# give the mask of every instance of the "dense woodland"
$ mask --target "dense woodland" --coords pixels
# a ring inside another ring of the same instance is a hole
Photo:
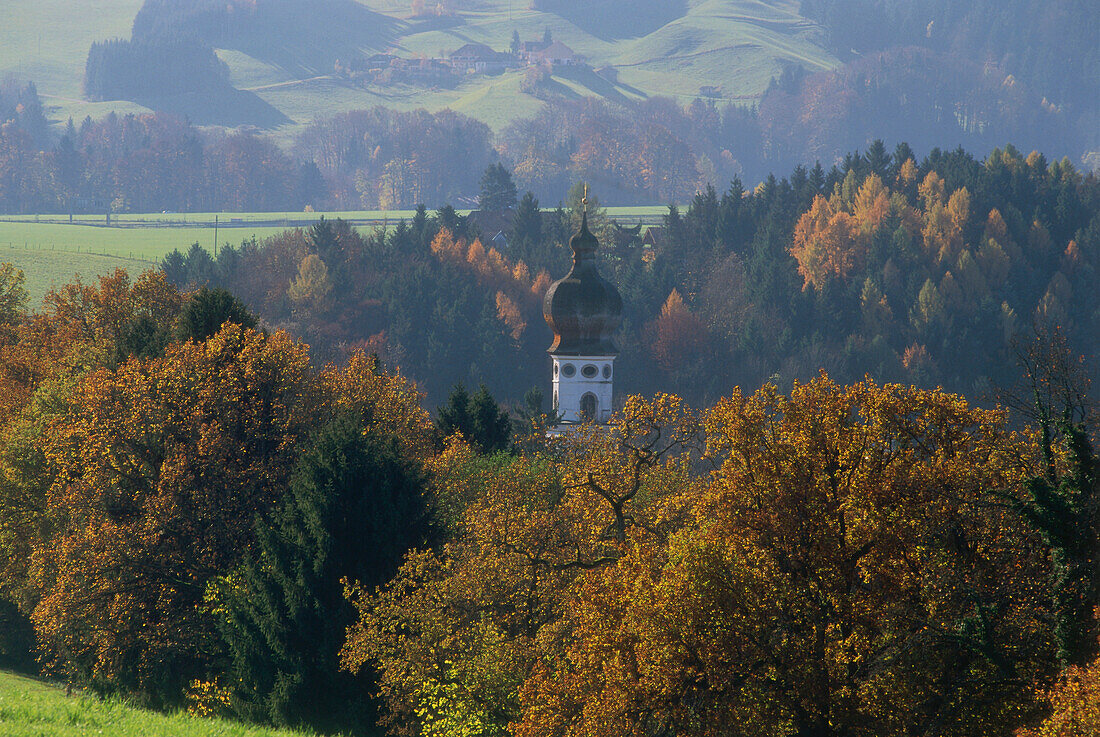
[[[919,47],[955,58],[964,58],[1024,83],[1072,120],[1091,148],[1096,148],[1100,102],[1092,92],[1100,83],[1100,51],[1095,42],[1095,8],[1085,0],[977,0],[963,4],[942,0],[919,0],[915,2],[897,2],[893,0],[802,0],[801,12],[826,26],[832,48],[840,57],[901,47]]]
[[[83,85],[85,98],[98,101],[123,99],[148,100],[165,94],[165,90],[171,90],[175,93],[193,93],[212,94],[219,88],[229,88],[229,69],[218,58],[211,47],[196,43],[190,39],[159,38],[149,41],[116,39],[92,44],[87,58]]]
[[[535,388],[548,382],[540,302],[551,277],[565,273],[564,240],[575,227],[580,190],[562,208],[543,212],[529,192],[515,204],[509,254],[485,246],[472,223],[446,207],[384,232],[360,233],[338,220],[221,250],[216,262],[198,248],[167,258],[162,270],[66,284],[29,312],[19,270],[0,265],[0,660],[153,705],[331,731],[420,735],[1088,735],[1100,703],[1100,499],[1094,451],[1098,428],[1091,380],[1100,314],[1092,286],[1100,247],[1100,182],[1067,164],[1005,148],[980,161],[963,151],[915,156],[877,144],[834,170],[799,170],[751,190],[703,191],[683,213],[671,208],[656,248],[648,250],[589,198],[589,219],[604,244],[601,266],[625,297],[618,407],[613,422],[548,441],[548,410]],[[492,165],[479,183],[486,205],[516,198],[508,169]]]
[[[980,408],[957,395],[867,379],[844,387],[823,375],[783,393],[772,383],[695,409],[676,396],[629,397],[609,427],[587,426],[559,441],[547,441],[538,413],[510,420],[485,392],[454,392],[433,425],[414,384],[358,351],[341,364],[319,367],[308,346],[281,330],[261,329],[242,303],[221,289],[181,293],[158,272],[73,283],[51,294],[41,312],[27,314],[19,271],[0,265],[0,562],[0,658],[151,705],[368,735],[376,722],[394,735],[1009,735],[1087,735],[1100,703],[1100,547],[1094,421],[1081,368],[1054,331],[1023,351],[1021,414]]]
[[[491,161],[503,161],[513,173],[518,187],[556,205],[572,182],[585,179],[616,204],[686,202],[709,183],[718,186],[736,177],[755,183],[773,172],[820,160],[828,168],[873,141],[873,109],[888,112],[895,135],[926,151],[949,140],[984,153],[1012,139],[1031,150],[1044,140],[1058,140],[1059,116],[1030,101],[1023,92],[991,83],[981,92],[940,89],[941,78],[960,79],[957,69],[924,51],[910,50],[902,73],[879,57],[864,59],[844,73],[782,77],[755,110],[696,101],[685,107],[660,97],[626,107],[596,100],[552,101],[540,116],[515,122],[495,137],[486,125],[456,112],[397,112],[380,107],[319,119],[302,131],[289,154],[254,132],[202,130],[171,114],[110,116],[67,126],[55,142],[50,142],[33,86],[17,93],[28,113],[13,114],[0,133],[0,209],[6,212],[266,210],[410,208],[423,201],[435,207],[477,195],[479,175]],[[973,109],[961,110],[948,98],[965,94]],[[878,90],[874,99],[851,90]],[[930,114],[954,108],[955,114]]]
[[[804,0],[801,12],[820,24],[832,50],[844,63],[834,70],[811,73],[792,63],[749,108],[700,98],[685,107],[661,97],[631,104],[572,98],[546,73],[526,80],[523,88],[546,103],[540,116],[515,122],[494,138],[484,126],[457,113],[396,113],[380,108],[317,119],[282,156],[251,161],[239,195],[209,182],[200,199],[210,209],[233,209],[239,201],[262,203],[262,209],[411,207],[422,201],[434,207],[476,194],[476,173],[498,156],[514,172],[519,187],[554,203],[573,180],[593,181],[616,204],[685,202],[708,183],[718,186],[736,176],[753,184],[771,173],[821,161],[827,168],[853,150],[865,148],[884,131],[920,150],[963,147],[982,156],[1007,141],[1095,167],[1095,153],[1100,146],[1100,104],[1093,92],[1100,83],[1100,54],[1094,41],[1095,11],[1086,0],[983,2],[964,6],[940,0]],[[341,18],[365,14],[381,34],[386,20],[350,3],[330,0],[312,9],[299,2],[206,2],[185,4],[148,0],[135,18],[131,39],[94,44],[89,54],[84,88],[91,99],[134,99],[159,108],[164,90],[197,91],[243,102],[246,95],[229,87],[226,70],[212,48],[262,49],[264,35],[287,33],[309,12]],[[142,166],[125,164],[126,175],[116,181],[90,170],[82,188],[91,192],[73,200],[71,182],[57,183],[56,155],[67,146],[82,147],[70,133],[54,144],[31,130],[36,143],[17,153],[32,171],[11,174],[20,181],[17,194],[0,193],[0,208],[7,211],[64,210],[94,202],[137,208],[139,199],[127,185],[143,178]],[[315,166],[325,177],[304,197],[270,186],[271,171]],[[176,197],[143,183],[160,209],[189,210],[198,196]],[[135,149],[172,150],[178,140],[130,142]],[[183,178],[196,163],[185,158],[172,164]]]
[[[879,142],[830,170],[799,168],[783,179],[769,178],[749,192],[736,180],[722,194],[708,187],[683,211],[671,209],[652,249],[642,246],[639,230],[612,225],[596,206],[591,219],[602,242],[602,271],[618,285],[626,306],[618,363],[619,387],[627,393],[675,392],[695,403],[711,403],[735,385],[757,386],[771,378],[783,384],[812,378],[822,366],[839,382],[855,381],[865,375],[931,388],[941,385],[969,396],[986,396],[1012,379],[1014,337],[1036,324],[1061,326],[1076,351],[1089,354],[1098,341],[1100,306],[1094,285],[1100,256],[1100,181],[1068,165],[1007,147],[980,161],[963,151],[933,151],[920,161],[906,144],[889,153]],[[497,248],[448,207],[382,232],[358,232],[337,221],[220,251],[217,263],[201,247],[170,255],[163,265],[169,280],[183,289],[209,284],[230,289],[271,325],[287,327],[334,361],[350,349],[367,348],[416,379],[436,405],[454,384],[487,385],[495,396],[516,404],[528,389],[546,384],[550,335],[541,315],[541,298],[549,282],[569,269],[567,240],[579,219],[580,192],[575,187],[562,208],[542,210],[530,192],[513,204],[507,247]],[[514,193],[507,171],[493,166],[484,183],[488,189]]]

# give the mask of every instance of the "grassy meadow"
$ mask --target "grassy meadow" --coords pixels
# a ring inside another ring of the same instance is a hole
[[[213,253],[215,213],[150,213],[112,215],[110,228],[106,226],[105,216],[76,216],[72,225],[63,215],[4,216],[0,221],[0,263],[8,262],[23,270],[32,307],[37,307],[49,289],[69,282],[77,274],[87,281],[121,268],[137,273],[156,266],[165,255],[176,249],[185,251],[195,242]],[[324,215],[327,219],[343,218],[362,228],[376,228],[414,217],[414,210],[313,213],[218,213],[217,243],[235,245],[252,238],[262,239],[293,227],[304,226]],[[663,206],[607,207],[608,215],[627,226],[640,222],[653,225],[668,209]]]
[[[123,267],[134,274],[156,266],[160,259],[174,249],[187,250],[195,241],[212,250],[214,233],[213,228],[197,227],[131,227],[123,228],[43,223],[0,222],[0,262],[8,262],[23,270],[32,307],[37,306],[50,288],[63,285],[78,275],[87,280]],[[226,228],[218,231],[219,243],[239,244],[243,239],[254,237],[261,238],[286,230],[282,227]]]
[[[113,737],[304,737],[305,733],[295,731],[260,728],[219,719],[204,719],[183,714],[167,715],[134,708],[114,700],[102,700],[90,694],[78,691],[67,697],[64,688],[0,670],[0,733],[6,737],[86,737],[90,735],[109,735]]]
[[[135,101],[88,102],[80,98],[86,53],[93,42],[127,36],[142,0],[104,0],[94,3],[74,3],[69,0],[6,0],[0,4],[0,74],[36,82],[53,124],[116,112],[140,112],[156,107],[182,113],[198,124],[253,124],[287,144],[313,118],[376,105],[406,110],[451,108],[484,121],[498,131],[517,118],[535,115],[545,103],[520,91],[521,69],[495,75],[469,75],[454,90],[403,85],[352,85],[332,75],[334,59],[385,51],[407,57],[444,55],[469,42],[485,43],[498,50],[507,49],[514,30],[524,39],[540,38],[546,29],[597,68],[612,65],[619,76],[615,83],[571,69],[556,73],[552,93],[569,97],[598,96],[621,101],[658,95],[671,96],[685,104],[699,95],[700,86],[716,87],[722,100],[750,102],[787,63],[799,63],[812,70],[831,68],[838,62],[822,48],[821,30],[798,14],[798,0],[669,0],[640,7],[632,0],[549,0],[533,11],[524,0],[457,0],[455,17],[412,18],[408,0],[317,0],[306,8],[290,5],[254,27],[243,27],[232,48],[218,49],[240,94],[224,97],[202,95]]]

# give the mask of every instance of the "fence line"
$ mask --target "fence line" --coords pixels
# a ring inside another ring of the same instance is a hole
[[[157,257],[146,257],[139,254],[135,256],[133,250],[127,250],[125,256],[121,251],[113,253],[98,249],[103,247],[81,244],[65,244],[59,245],[54,243],[44,244],[24,241],[21,246],[18,242],[8,241],[7,246],[9,250],[20,250],[91,255],[152,264],[159,264],[161,259]]]
[[[109,224],[102,215],[91,220],[91,216],[69,220],[68,216],[35,216],[34,219],[0,217],[0,222],[24,225],[40,224],[49,225],[68,225],[115,229],[172,229],[193,228],[226,230],[254,228],[307,228],[318,222],[319,218],[300,219],[288,218],[251,219],[235,218],[215,221],[202,219],[188,220],[148,220],[119,217],[112,217]],[[406,218],[382,218],[341,218],[352,226],[365,227],[387,225]]]
[[[227,230],[254,228],[307,228],[318,222],[319,218],[272,218],[260,220],[237,218],[222,220],[190,219],[148,220],[120,217],[112,217],[109,224],[103,216],[87,216],[70,220],[68,216],[34,216],[33,220],[0,217],[0,222],[22,224],[76,225],[92,227],[118,229],[163,229],[195,228]],[[612,215],[608,218],[624,224],[660,225],[664,220],[664,214]],[[350,225],[356,227],[388,226],[410,218],[402,217],[373,217],[369,218],[340,218]]]

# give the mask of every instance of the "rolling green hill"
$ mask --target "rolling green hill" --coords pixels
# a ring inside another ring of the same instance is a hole
[[[595,0],[581,4],[572,0],[451,0],[452,17],[413,17],[408,0],[316,0],[310,4],[288,3],[256,20],[228,29],[217,53],[228,64],[238,95],[172,96],[142,101],[146,105],[181,112],[198,124],[251,124],[271,131],[286,141],[315,117],[379,104],[398,109],[449,107],[482,120],[498,130],[513,119],[537,113],[543,102],[520,91],[522,69],[495,75],[470,75],[454,89],[429,89],[412,85],[356,86],[332,75],[335,59],[384,51],[406,57],[441,56],[469,42],[485,43],[498,50],[507,50],[514,30],[524,39],[540,39],[546,29],[595,67],[612,66],[618,74],[615,84],[587,71],[558,76],[554,89],[568,96],[598,96],[622,100],[666,94],[687,103],[706,85],[728,100],[752,100],[786,64],[800,64],[814,71],[835,66],[838,61],[823,49],[821,28],[799,15],[797,0]],[[37,83],[52,121],[149,109],[131,101],[86,102],[80,98],[85,56],[92,42],[126,36],[143,0],[105,0],[96,4],[49,0],[7,0],[0,9],[0,76],[10,74]]]
[[[87,735],[111,735],[115,737],[250,737],[305,737],[301,732],[254,727],[219,719],[203,719],[182,714],[168,715],[132,708],[116,701],[99,699],[79,692],[67,697],[63,689],[37,680],[0,671],[0,733],[8,737],[83,737]]]

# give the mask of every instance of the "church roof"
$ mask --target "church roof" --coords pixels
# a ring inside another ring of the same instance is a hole
[[[599,274],[596,263],[597,238],[589,231],[585,212],[579,231],[569,240],[573,254],[573,267],[565,277],[551,284],[544,298],[544,317],[554,333],[554,341],[547,351],[556,355],[616,355],[617,350],[610,337],[622,322],[622,300],[616,288]]]

